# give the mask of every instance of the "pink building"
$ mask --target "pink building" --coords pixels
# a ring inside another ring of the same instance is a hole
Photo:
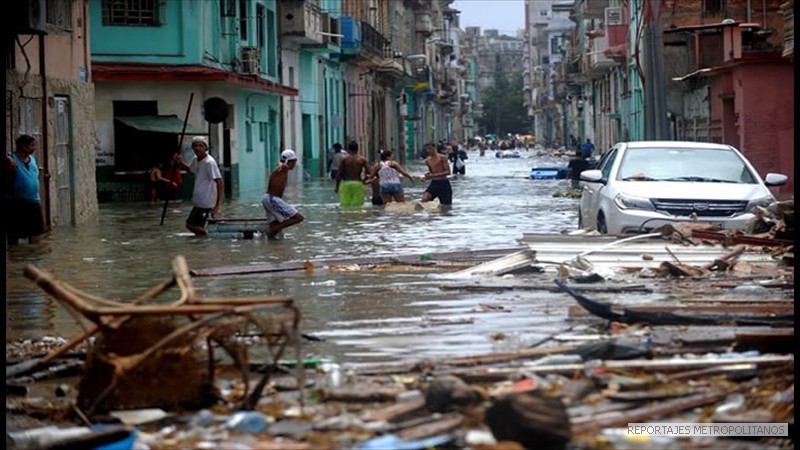
[[[756,168],[762,177],[771,172],[783,173],[789,176],[789,183],[775,189],[775,194],[789,194],[793,192],[794,182],[794,74],[792,62],[781,56],[781,50],[767,51],[750,51],[742,49],[742,26],[725,28],[722,33],[725,46],[725,61],[707,72],[709,79],[710,123],[719,125],[709,129],[711,140],[728,144],[740,149]]]
[[[690,33],[681,39],[688,44],[689,69],[693,72],[672,79],[682,85],[684,113],[687,117],[693,115],[707,124],[700,130],[684,125],[682,137],[728,144],[742,151],[763,178],[768,173],[783,173],[789,177],[788,184],[773,189],[775,196],[786,197],[793,193],[794,181],[794,73],[792,61],[782,56],[782,48],[763,39],[760,25],[756,23],[730,22],[668,30],[672,33],[684,31]]]

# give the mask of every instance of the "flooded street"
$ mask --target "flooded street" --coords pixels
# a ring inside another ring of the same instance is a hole
[[[23,244],[7,250],[7,339],[32,338],[48,335],[71,337],[80,330],[71,315],[23,276],[23,266],[34,263],[81,290],[108,299],[130,300],[170,275],[172,258],[184,254],[191,269],[198,269],[324,258],[399,255],[518,247],[523,233],[556,233],[577,227],[577,199],[552,196],[569,188],[569,180],[534,181],[527,177],[532,167],[566,165],[566,159],[539,157],[523,150],[519,159],[498,159],[491,151],[481,158],[477,152],[470,152],[465,175],[452,177],[454,199],[451,211],[388,212],[367,203],[361,210],[341,210],[331,179],[309,181],[288,189],[285,198],[307,218],[302,224],[286,229],[284,240],[239,239],[231,235],[213,235],[209,238],[193,238],[183,226],[192,204],[186,201],[170,206],[164,225],[159,226],[162,204],[136,203],[101,204],[98,224],[58,228],[39,246]],[[193,280],[201,297],[285,295],[293,297],[303,314],[302,331],[326,340],[303,344],[306,355],[331,356],[343,361],[364,362],[407,361],[518,348],[543,338],[563,325],[567,296],[536,291],[475,292],[439,289],[440,285],[454,282],[438,271],[319,271],[281,272],[254,275],[204,277]],[[259,195],[223,203],[224,217],[264,217]],[[405,182],[407,199],[418,201],[427,183],[417,181],[413,186]],[[416,178],[427,170],[420,159],[406,165]],[[178,297],[176,289],[158,299],[166,303]],[[506,339],[496,339],[501,331]]]

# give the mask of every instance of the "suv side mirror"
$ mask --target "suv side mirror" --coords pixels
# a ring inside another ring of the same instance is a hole
[[[764,181],[767,186],[779,186],[787,183],[788,179],[787,175],[775,173],[768,173],[765,178]]]
[[[582,181],[592,182],[596,182],[605,183],[601,170],[593,169],[591,170],[586,170],[581,172],[580,177]]]

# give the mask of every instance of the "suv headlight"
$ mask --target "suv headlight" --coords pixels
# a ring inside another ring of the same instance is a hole
[[[655,209],[652,203],[649,198],[644,198],[627,195],[621,193],[616,195],[614,199],[614,203],[621,209],[633,209],[653,211]]]
[[[769,195],[760,198],[749,201],[746,207],[745,211],[749,213],[753,211],[756,207],[760,206],[765,208],[777,200],[771,195]]]

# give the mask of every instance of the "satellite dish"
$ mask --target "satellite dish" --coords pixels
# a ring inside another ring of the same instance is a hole
[[[228,115],[228,104],[224,99],[217,97],[213,97],[204,101],[203,105],[205,120],[210,123],[215,124],[225,121]]]

